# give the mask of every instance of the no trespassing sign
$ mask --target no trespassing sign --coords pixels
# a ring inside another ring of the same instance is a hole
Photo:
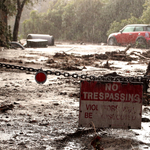
[[[80,107],[79,122],[79,126],[84,126],[89,127],[92,123],[93,125],[94,123],[95,127],[115,128],[133,128],[137,129],[141,128],[141,123],[142,103],[143,91],[143,87],[142,83],[136,83],[136,84],[116,82],[111,82],[89,81],[81,81],[80,94]]]

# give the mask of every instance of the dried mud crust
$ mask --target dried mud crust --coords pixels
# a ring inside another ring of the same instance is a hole
[[[73,79],[72,77],[68,77],[49,75],[45,84],[41,85],[37,84],[35,80],[35,73],[33,73],[12,69],[1,68],[0,71],[1,76],[0,81],[0,102],[1,106],[0,111],[0,149],[13,150],[56,150],[70,149],[85,150],[92,150],[91,142],[95,136],[95,132],[93,128],[78,128],[79,112],[80,82],[80,79]],[[66,71],[72,73],[84,74],[97,76],[106,74],[118,70],[110,64],[109,59],[125,61],[131,62],[131,59],[135,60],[138,58],[127,58],[124,53],[115,52],[104,54],[92,54],[80,56],[64,53],[57,53],[53,55],[46,53],[42,53],[35,51],[21,51],[13,50],[12,53],[8,50],[7,52],[3,51],[1,56],[0,62],[36,68],[50,69],[56,69],[62,72]],[[146,142],[139,139],[140,134],[132,131],[133,130],[109,129],[97,129],[96,133],[101,137],[100,143],[104,150],[129,150],[136,149],[138,150],[149,149],[150,145]],[[143,114],[149,116],[150,112],[149,106],[145,106]],[[86,70],[86,66],[90,66],[102,69],[100,70]],[[107,60],[108,62],[105,66],[102,62]],[[145,135],[145,138],[149,139],[150,135]],[[144,58],[141,58],[143,65]],[[119,73],[124,75],[124,71]],[[13,56],[9,54],[14,54]]]

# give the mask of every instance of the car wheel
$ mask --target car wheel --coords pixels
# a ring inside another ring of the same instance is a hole
[[[143,38],[138,38],[136,41],[136,47],[139,48],[147,48],[147,44],[145,39]]]
[[[109,45],[113,46],[117,45],[117,43],[115,37],[111,37],[110,39],[109,37],[108,44]]]

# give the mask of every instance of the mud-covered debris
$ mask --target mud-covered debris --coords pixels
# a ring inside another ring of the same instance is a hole
[[[49,59],[45,62],[49,64],[55,63],[54,59]]]
[[[132,47],[130,43],[128,46],[127,44],[127,46],[123,52],[125,53]]]
[[[52,104],[54,105],[55,106],[61,105],[60,104],[56,102]]]
[[[83,71],[81,70],[86,69],[86,66],[90,66],[99,67],[101,66],[95,64],[96,61],[105,60],[112,60],[129,61],[136,60],[139,58],[131,56],[126,54],[127,50],[131,47],[129,46],[123,51],[119,51],[121,50],[116,51],[112,51],[99,54],[91,54],[79,56],[72,54],[68,54],[64,52],[59,53],[61,52],[55,53],[55,55],[54,56],[48,59],[45,65],[48,67],[53,68],[58,68],[62,70],[66,70],[69,71],[73,70],[78,71]],[[111,69],[109,64],[107,63],[105,67],[104,65],[104,68],[108,68]]]
[[[12,104],[8,105],[2,105],[0,108],[1,113],[2,112],[6,112],[8,110],[12,110],[14,107],[14,105]]]
[[[29,123],[37,123],[39,121],[35,120],[30,120]]]
[[[14,105],[18,105],[20,103],[14,102]]]
[[[148,58],[150,58],[150,50],[147,51],[142,53],[143,55],[144,56]]]
[[[104,77],[112,76],[115,77],[120,76],[118,77],[123,77],[121,76],[115,72],[111,72],[113,73],[105,74]]]
[[[82,58],[84,60],[95,60],[93,59],[98,60],[96,59],[104,60],[111,59],[109,60],[113,60],[128,61],[137,60],[137,58],[134,58],[129,55],[126,54],[126,51],[112,51],[108,52],[105,52],[105,54],[97,54],[83,55]]]
[[[147,114],[150,113],[150,108],[146,107],[143,109],[143,112]]]
[[[146,118],[142,118],[142,122],[150,122],[150,119]]]
[[[52,64],[47,64],[45,65],[51,68],[58,68],[62,70],[72,71],[71,70],[80,71],[84,68],[79,66],[83,64],[82,63],[80,64],[81,63],[76,64],[71,62],[66,62],[62,61],[64,62],[59,61],[59,62]],[[77,67],[78,66],[80,67]]]
[[[108,55],[106,54],[90,54],[88,55],[83,55],[82,58],[86,60],[95,59],[93,58],[98,59],[104,60],[108,59]]]
[[[56,54],[52,57],[56,58],[54,57],[61,57],[63,58],[69,55],[64,52],[62,53],[57,52],[59,53],[54,53]]]
[[[75,97],[79,98],[80,96],[80,94],[78,93],[71,93],[70,92],[69,97]]]
[[[60,139],[57,139],[54,141],[63,143],[64,141],[68,141],[73,138],[81,138],[81,136],[93,133],[95,132],[95,130],[90,128],[91,129],[80,129],[78,128],[75,132],[71,133],[68,133],[64,135],[66,136]],[[97,129],[97,131],[100,131],[100,129]]]
[[[69,70],[67,71],[72,70],[81,71],[83,69],[78,67],[77,67],[70,64],[63,64],[60,68],[63,70]]]
[[[111,69],[109,63],[108,59],[107,62],[102,66],[105,68]]]
[[[150,76],[150,62],[149,62],[147,67],[146,74],[148,76]]]
[[[63,92],[58,93],[61,95],[67,95],[67,92],[61,91]]]
[[[21,142],[17,144],[23,148],[21,149],[27,148],[26,144],[24,142]]]
[[[82,69],[87,69],[84,65]]]
[[[7,125],[8,126],[12,126],[9,122]]]
[[[39,123],[39,126],[48,126],[49,124],[49,122],[45,122],[47,123]]]
[[[93,145],[94,150],[104,150],[101,144],[101,137],[99,136],[95,136],[91,143],[92,147]]]
[[[125,54],[125,52],[123,51],[114,51],[110,52],[106,52],[106,56],[107,55],[109,59],[114,60],[127,61],[137,60],[137,58],[134,58],[129,55]]]
[[[138,53],[139,52],[132,52],[133,54],[140,57],[141,59],[150,60],[150,58],[148,58],[144,56],[143,55]]]
[[[150,102],[150,97],[149,93],[144,93],[143,96],[143,105],[145,106],[149,106]],[[144,92],[144,91],[143,90],[143,92]]]

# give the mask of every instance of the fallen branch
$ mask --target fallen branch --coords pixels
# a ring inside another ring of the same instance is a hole
[[[131,47],[130,43],[129,45],[127,45],[126,49],[124,51],[125,54]]]
[[[2,112],[6,112],[8,110],[12,110],[14,107],[15,106],[11,104],[9,105],[5,105],[0,107],[0,111]]]
[[[148,58],[136,52],[131,52],[134,54],[144,59],[149,60],[150,60],[150,58]]]

